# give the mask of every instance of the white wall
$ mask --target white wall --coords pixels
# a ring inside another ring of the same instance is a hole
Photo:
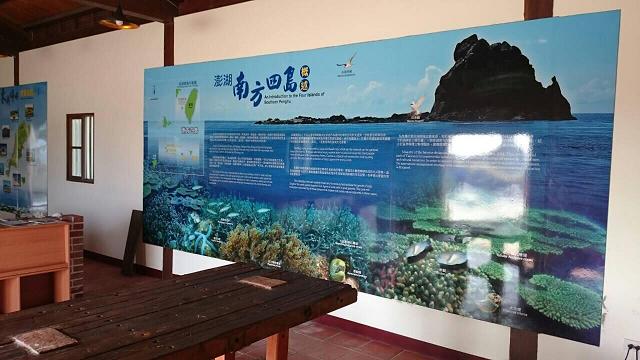
[[[21,82],[49,81],[50,161],[49,197],[52,211],[76,212],[87,216],[87,248],[114,257],[122,256],[130,209],[141,207],[142,155],[142,68],[162,65],[162,25],[144,25],[140,31],[111,33],[21,54]],[[456,1],[422,0],[387,1],[356,0],[348,1],[255,0],[250,2],[187,16],[176,19],[175,59],[177,64],[306,49],[497,23],[522,20],[523,0],[460,0]],[[640,6],[638,0],[598,1],[576,0],[556,0],[556,16],[622,8],[622,26],[614,136],[614,144],[605,290],[609,312],[603,327],[601,348],[541,335],[539,359],[611,359],[625,357],[622,351],[623,337],[640,338],[640,289],[635,287],[636,257],[640,252],[640,226],[634,206],[640,202],[636,177],[640,172],[639,152],[640,125],[634,101],[640,89],[640,72],[634,67],[640,56]],[[508,354],[509,332],[508,328],[361,293],[358,303],[335,313],[341,317],[443,346],[493,359],[505,359]],[[66,183],[64,171],[64,114],[92,110],[97,118],[96,161],[96,185]],[[177,273],[185,273],[221,264],[218,260],[177,252],[174,258],[174,268]],[[161,267],[161,248],[144,245],[138,254],[139,262],[157,268]],[[114,60],[108,56],[115,53],[129,53],[128,61]],[[309,22],[302,26],[301,18]]]
[[[113,32],[20,53],[20,82],[25,83],[44,81],[48,82],[48,186],[49,212],[77,213],[85,216],[85,245],[87,249],[118,258],[122,258],[132,209],[141,209],[142,203],[141,188],[142,184],[143,132],[143,68],[163,66],[163,26],[156,23],[142,26],[140,30],[128,32]],[[83,112],[95,112],[95,184],[85,184],[66,181],[66,114]]]
[[[0,87],[5,87],[14,85],[13,72],[13,57],[4,57],[0,59]]]

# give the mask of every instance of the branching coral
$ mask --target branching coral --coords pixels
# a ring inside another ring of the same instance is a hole
[[[295,234],[304,244],[308,246],[312,253],[331,259],[339,257],[345,260],[347,265],[347,273],[356,270],[360,272],[358,278],[360,289],[364,290],[368,287],[369,265],[366,248],[374,235],[363,220],[346,208],[342,207],[319,209],[312,205],[305,207],[288,207],[279,213],[277,219],[287,234]]]
[[[513,275],[510,271],[506,269],[504,265],[493,261],[489,261],[488,263],[484,264],[477,269],[484,274],[489,278],[495,280],[506,282],[513,280]]]
[[[246,226],[238,225],[229,235],[225,244],[221,246],[220,253],[226,260],[257,263],[262,266],[269,266],[279,262],[284,269],[302,273],[311,276],[318,276],[320,271],[317,258],[309,250],[295,235],[286,235],[282,227],[275,225],[268,230],[262,231],[253,226]]]
[[[503,253],[505,248],[514,247],[520,252],[534,251],[543,254],[561,254],[565,248],[585,248],[589,247],[600,252],[604,252],[606,234],[606,230],[598,224],[583,216],[566,211],[528,208],[526,215],[519,219],[506,220],[498,224],[473,224],[449,223],[444,221],[444,211],[440,205],[428,205],[419,207],[413,210],[395,207],[379,207],[378,217],[382,219],[401,221],[411,221],[414,229],[430,233],[460,235],[464,234],[487,237],[492,243],[492,252],[496,254]]]
[[[382,219],[400,221],[412,221],[413,229],[420,230],[430,233],[435,233],[457,235],[465,234],[467,230],[453,226],[449,226],[443,223],[444,215],[444,209],[439,205],[424,205],[411,210],[406,209],[393,206],[379,206],[378,217]]]
[[[601,324],[602,307],[602,299],[600,295],[593,291],[576,284],[562,280],[552,276],[544,274],[536,274],[528,281],[532,286],[526,286],[520,287],[518,291],[521,297],[532,307],[548,317],[571,327],[578,329],[589,329],[597,327]]]

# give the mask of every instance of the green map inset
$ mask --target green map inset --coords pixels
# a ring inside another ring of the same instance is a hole
[[[29,136],[31,131],[31,127],[27,123],[23,121],[19,125],[15,138],[13,152],[9,161],[9,174],[12,167],[18,167],[18,161],[22,156],[22,151]]]
[[[198,95],[198,90],[194,88],[190,92],[185,105],[185,114],[189,123],[191,123],[195,108]]]

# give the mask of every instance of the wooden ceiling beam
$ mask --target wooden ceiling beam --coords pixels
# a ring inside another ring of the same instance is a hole
[[[25,24],[22,26],[24,29],[28,29],[40,26],[49,23],[61,20],[70,17],[89,11],[93,9],[93,7],[86,6],[82,6],[78,8],[67,12],[65,12],[48,17],[44,18]]]
[[[120,3],[121,4],[125,15],[149,21],[160,22],[164,23],[173,21],[173,18],[178,15],[178,9],[174,6],[172,2],[164,0],[78,0],[72,0],[75,2],[84,5],[114,12]]]
[[[179,16],[186,15],[194,13],[208,10],[246,2],[251,0],[182,0],[179,4]]]
[[[23,49],[29,47],[31,43],[31,35],[8,19],[0,15],[0,53],[4,55],[14,55]]]

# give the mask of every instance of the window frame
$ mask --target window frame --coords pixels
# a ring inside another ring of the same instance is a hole
[[[94,153],[93,148],[90,154],[87,154],[87,140],[86,128],[89,116],[94,122],[92,131],[90,135],[92,138],[90,141],[92,146],[95,138],[95,113],[76,113],[74,114],[67,114],[66,130],[67,138],[67,144],[66,148],[67,154],[67,181],[93,184],[95,178]],[[73,133],[73,127],[72,122],[77,119],[81,119],[81,134],[80,138],[81,142],[81,146],[73,146],[73,141],[72,137]],[[73,156],[73,150],[80,150],[81,154],[80,166],[81,174],[80,176],[74,176],[72,172]],[[92,155],[91,163],[94,170],[93,176],[90,178],[88,177],[87,160],[88,155]]]

